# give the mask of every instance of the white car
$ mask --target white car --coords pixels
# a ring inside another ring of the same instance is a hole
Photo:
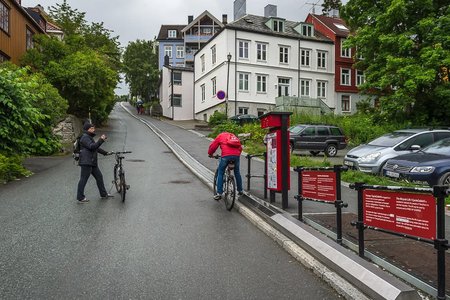
[[[390,159],[400,155],[410,153],[442,139],[450,137],[450,130],[442,129],[405,129],[403,130],[398,130],[384,135],[372,141],[367,144],[363,144],[350,150],[344,158],[344,164],[350,168],[368,173],[381,174],[384,164]]]

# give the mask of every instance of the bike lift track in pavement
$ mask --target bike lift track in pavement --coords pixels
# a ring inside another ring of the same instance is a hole
[[[244,194],[235,204],[235,209],[274,240],[303,265],[311,270],[328,283],[340,294],[348,299],[420,299],[418,292],[413,288],[367,261],[361,258],[355,253],[335,243],[309,226],[301,222],[282,210],[248,193]],[[161,139],[180,161],[207,185],[212,189],[214,173],[199,162],[167,135],[150,121],[135,115],[121,102],[121,107],[131,116],[144,124]]]

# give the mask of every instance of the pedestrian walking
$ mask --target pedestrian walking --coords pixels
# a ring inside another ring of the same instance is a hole
[[[80,179],[79,180],[77,190],[77,199],[79,203],[87,203],[89,201],[84,194],[84,190],[89,177],[92,174],[95,179],[101,198],[113,197],[106,190],[103,179],[103,176],[98,166],[97,152],[103,155],[111,155],[113,152],[108,152],[100,148],[100,147],[107,138],[105,134],[101,135],[97,142],[94,141],[95,133],[95,126],[88,122],[83,125],[84,132],[80,140],[80,146],[79,165],[81,169]]]
[[[234,171],[236,182],[238,194],[239,196],[243,194],[242,178],[240,172],[240,157],[242,150],[242,146],[240,141],[238,137],[232,133],[226,132],[221,132],[211,143],[208,150],[208,155],[211,157],[214,153],[220,146],[221,152],[221,157],[219,163],[218,169],[217,186],[217,194],[213,196],[215,200],[220,200],[222,196],[223,192],[223,178],[225,170],[227,166],[230,161],[234,161],[235,166]]]

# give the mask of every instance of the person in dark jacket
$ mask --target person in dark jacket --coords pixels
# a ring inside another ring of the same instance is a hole
[[[80,140],[80,146],[79,165],[81,169],[80,179],[78,183],[77,194],[77,200],[81,203],[85,203],[90,201],[84,196],[84,190],[89,177],[92,173],[96,181],[101,197],[104,198],[112,197],[106,190],[103,179],[103,176],[98,166],[97,152],[104,155],[109,155],[113,152],[108,152],[100,148],[100,147],[107,138],[103,133],[96,143],[94,140],[95,132],[95,126],[88,122],[83,125],[84,132]]]

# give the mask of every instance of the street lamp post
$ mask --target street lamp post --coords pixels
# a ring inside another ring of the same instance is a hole
[[[227,82],[226,97],[225,108],[226,114],[227,119],[228,117],[228,101],[229,83],[229,77],[230,67],[230,63],[232,56],[230,52],[227,56],[228,65],[227,68],[228,68],[227,73]]]

